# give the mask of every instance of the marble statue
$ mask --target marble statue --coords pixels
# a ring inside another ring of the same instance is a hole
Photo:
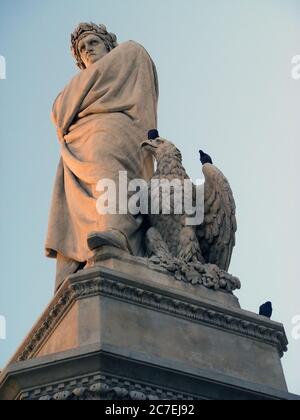
[[[60,144],[61,158],[57,170],[50,213],[47,238],[45,246],[47,257],[57,258],[56,290],[66,277],[84,267],[93,254],[93,250],[102,245],[113,245],[136,256],[143,255],[143,217],[130,215],[99,215],[96,208],[98,180],[105,178],[116,180],[120,171],[127,171],[128,179],[149,179],[153,173],[153,157],[140,147],[149,130],[157,126],[157,111],[158,89],[157,75],[154,63],[145,49],[135,42],[131,41],[118,45],[116,36],[108,31],[104,25],[81,23],[71,36],[71,48],[80,71],[67,85],[55,100],[52,114]]]

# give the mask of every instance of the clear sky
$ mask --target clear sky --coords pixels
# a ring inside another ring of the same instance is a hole
[[[69,52],[69,35],[80,21],[92,21],[106,24],[109,30],[117,34],[120,42],[132,39],[144,45],[156,62],[160,83],[159,127],[161,135],[175,142],[183,153],[185,167],[193,179],[199,178],[201,169],[197,154],[200,147],[211,154],[215,162],[230,180],[237,204],[238,236],[230,271],[241,278],[242,290],[237,293],[243,308],[256,312],[261,303],[271,299],[274,306],[274,320],[284,323],[290,344],[283,363],[290,391],[300,394],[300,341],[292,338],[292,318],[300,313],[299,219],[300,211],[299,187],[300,83],[291,77],[292,57],[300,54],[300,1],[293,0],[116,0],[112,2],[99,0],[0,0],[0,54],[7,60],[6,80],[0,80],[0,189],[1,193],[0,210],[1,259],[0,312],[7,319],[7,340],[0,340],[0,367],[4,366],[51,298],[54,286],[54,261],[45,259],[43,249],[51,194],[59,153],[55,130],[49,117],[53,99],[77,71]]]

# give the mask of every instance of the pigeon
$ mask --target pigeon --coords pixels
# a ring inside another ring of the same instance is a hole
[[[159,137],[159,133],[157,129],[151,129],[153,130],[149,130],[148,135],[148,140],[155,140]]]
[[[266,317],[270,319],[272,316],[273,311],[272,304],[271,302],[267,302],[260,306],[259,311],[259,315]]]
[[[212,164],[213,164],[212,158],[207,154],[205,153],[201,150],[199,151],[200,155],[200,160],[203,166],[204,165],[207,163]]]

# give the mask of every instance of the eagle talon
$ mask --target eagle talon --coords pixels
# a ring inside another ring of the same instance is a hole
[[[161,259],[157,256],[154,255],[152,256],[148,259],[150,263],[152,263],[156,265],[159,265],[161,263]]]

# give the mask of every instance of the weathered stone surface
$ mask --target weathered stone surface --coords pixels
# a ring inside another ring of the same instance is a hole
[[[70,277],[64,284],[2,374],[0,382],[0,399],[37,399],[116,398],[115,388],[122,388],[125,399],[145,395],[147,399],[166,396],[170,391],[169,399],[181,399],[210,398],[289,398],[280,359],[286,349],[287,341],[282,325],[240,309],[237,299],[230,294],[214,293],[191,285],[177,282],[165,273],[151,270],[136,260],[133,271],[133,260],[127,257],[113,258],[108,248],[101,264]],[[110,377],[112,381],[83,379],[92,375]],[[149,383],[155,388],[161,389],[161,394],[146,390]],[[115,377],[119,377],[117,386],[112,386]]]
[[[16,363],[9,366],[5,371],[0,379],[0,400],[11,400],[15,399],[28,400],[72,400],[77,399],[122,400],[176,400],[219,399],[250,400],[291,400],[300,398],[285,392],[272,388],[251,383],[202,369],[198,369],[187,373],[180,371],[180,365],[177,370],[134,360],[134,353],[130,358],[120,357],[100,349],[101,345],[99,344],[57,354]]]
[[[195,286],[181,281],[177,281],[166,269],[162,268],[159,265],[152,263],[150,259],[134,257],[113,247],[103,247],[98,250],[93,259],[94,267],[100,266],[109,268],[125,274],[131,278],[136,279],[145,283],[158,286],[163,290],[174,291],[188,297],[192,294],[195,298],[199,297],[201,301],[208,301],[217,303],[227,307],[240,308],[238,299],[231,293],[226,293],[222,291],[218,293],[200,285]]]

